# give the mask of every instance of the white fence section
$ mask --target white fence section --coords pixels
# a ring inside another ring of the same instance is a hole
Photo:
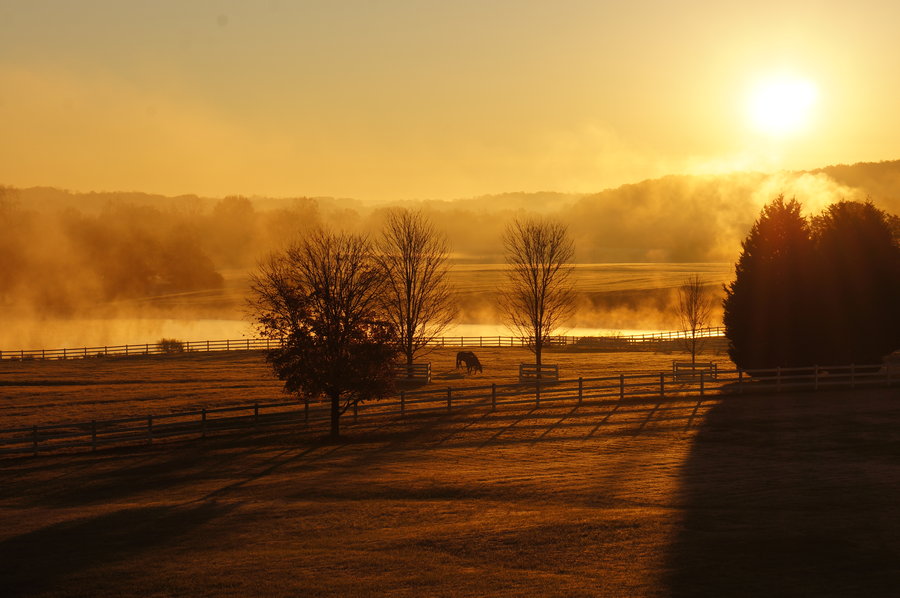
[[[346,426],[362,419],[412,417],[430,413],[448,413],[473,409],[491,410],[514,405],[546,406],[592,404],[615,404],[637,398],[656,397],[660,399],[707,396],[892,386],[900,382],[900,363],[889,366],[840,366],[743,371],[739,370],[717,370],[713,376],[702,370],[687,379],[672,372],[619,374],[614,376],[512,384],[496,384],[459,388],[433,388],[403,392],[388,400],[360,404],[341,417]],[[239,429],[248,430],[258,427],[295,425],[327,427],[330,415],[327,403],[280,402],[201,410],[188,412],[0,430],[0,454],[18,455],[50,452],[95,450],[102,446],[148,444],[173,439],[192,439]]]
[[[61,359],[165,354],[170,352],[158,343],[120,345],[54,349],[24,349],[0,351],[0,360]],[[549,339],[548,346],[579,346],[588,349],[635,350],[659,348],[662,343],[669,343],[690,337],[690,331],[673,331],[648,334],[598,337],[586,336],[556,336]],[[182,350],[186,352],[235,351],[250,350],[268,350],[280,346],[279,341],[261,338],[249,339],[182,341]],[[446,336],[435,339],[431,345],[437,347],[529,347],[529,337],[503,336]],[[699,329],[695,336],[705,338],[724,338],[724,327]]]

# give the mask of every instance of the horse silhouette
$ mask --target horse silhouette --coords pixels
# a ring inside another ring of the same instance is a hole
[[[456,368],[459,368],[462,364],[466,364],[467,372],[469,374],[476,370],[480,373],[483,373],[483,367],[476,355],[470,351],[461,351],[457,353],[456,360]]]

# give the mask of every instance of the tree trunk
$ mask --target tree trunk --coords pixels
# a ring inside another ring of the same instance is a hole
[[[340,400],[339,396],[331,396],[331,425],[330,436],[334,441],[340,437]]]

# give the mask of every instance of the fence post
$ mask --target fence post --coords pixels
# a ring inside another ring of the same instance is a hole
[[[619,385],[619,390],[620,400],[623,400],[625,396],[625,379],[624,374],[620,374]]]
[[[496,383],[492,383],[491,394],[491,410],[494,411],[496,410]]]
[[[201,413],[201,438],[206,438],[206,433],[207,415],[206,408],[202,408]]]
[[[36,425],[34,425],[32,431],[33,456],[37,458],[38,452],[38,429]]]
[[[146,343],[145,346],[145,355],[149,355],[149,343]]]
[[[705,386],[704,371],[700,370],[700,398],[704,397],[704,392]]]
[[[578,382],[578,402],[579,406],[582,402],[583,398],[583,377],[579,377]]]
[[[230,351],[230,340],[228,339],[226,339],[226,351]]]
[[[452,391],[451,387],[447,387],[447,409],[448,413],[451,412],[452,404]]]
[[[148,415],[147,420],[147,444],[152,444],[153,434],[152,436],[153,430],[152,423],[153,417],[152,415]]]
[[[665,396],[665,390],[664,373],[660,372],[659,378],[660,388],[660,396],[664,398]]]
[[[535,391],[535,404],[536,408],[540,406],[541,386],[541,371],[539,366],[536,382]]]
[[[400,390],[400,409],[401,417],[405,415],[405,391]]]
[[[91,448],[92,452],[96,451],[97,441],[97,431],[96,420],[91,420]]]
[[[66,353],[66,348],[63,348],[63,358],[64,360],[67,358]],[[24,352],[23,350],[22,357],[24,360]]]

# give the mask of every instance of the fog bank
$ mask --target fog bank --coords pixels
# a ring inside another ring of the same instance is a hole
[[[392,203],[335,198],[164,197],[139,193],[77,193],[48,188],[0,189],[0,306],[8,323],[0,333],[0,348],[37,347],[82,338],[109,345],[130,337],[131,321],[242,321],[248,276],[260,259],[318,225],[377,235]],[[744,173],[716,176],[668,176],[591,194],[513,193],[448,201],[417,200],[401,204],[423,210],[449,238],[460,302],[460,325],[497,325],[496,291],[502,279],[498,265],[503,263],[501,232],[514,217],[539,213],[556,217],[569,226],[580,265],[578,311],[567,327],[612,330],[677,328],[672,308],[674,290],[690,273],[699,272],[715,294],[728,281],[742,241],[763,205],[780,194],[799,199],[810,213],[840,199],[871,199],[878,207],[895,214],[900,211],[900,161],[829,167],[810,172]],[[65,320],[94,323],[75,326],[80,332],[52,334]],[[624,266],[653,263],[657,269]],[[151,323],[146,334],[163,328]],[[606,271],[587,264],[608,264]],[[179,336],[195,336],[188,327]]]

